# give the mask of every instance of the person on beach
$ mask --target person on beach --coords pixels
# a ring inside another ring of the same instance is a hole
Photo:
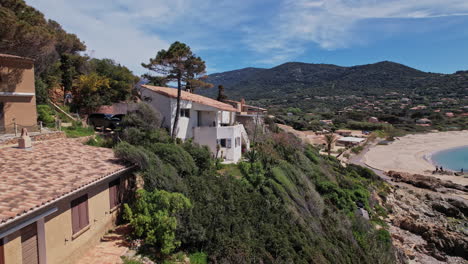
[[[440,166],[440,171],[443,172],[443,168],[444,167]]]
[[[435,171],[436,172],[440,171],[439,170],[439,167],[437,165]]]

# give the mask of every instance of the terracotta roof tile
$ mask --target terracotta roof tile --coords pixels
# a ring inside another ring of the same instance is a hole
[[[124,170],[129,167],[121,163],[115,158],[112,149],[100,148],[84,145],[80,141],[72,139],[59,139],[34,143],[31,149],[27,150],[14,147],[0,149],[0,225],[31,210],[61,197],[73,191],[119,171]]]
[[[198,103],[216,108],[221,110],[233,112],[237,112],[237,109],[230,105],[210,98],[195,94],[184,91],[181,91],[181,99],[183,100],[190,101]],[[173,88],[147,85],[142,85],[142,87],[146,88],[155,92],[171,98],[177,98],[177,89]]]

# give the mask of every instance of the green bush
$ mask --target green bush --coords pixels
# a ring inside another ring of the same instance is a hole
[[[38,121],[42,121],[44,126],[50,127],[54,127],[55,125],[55,121],[54,112],[50,107],[49,105],[37,105],[37,107]]]
[[[156,143],[149,146],[148,147],[151,151],[157,155],[160,159],[170,164],[177,169],[178,173],[182,176],[192,175],[196,173],[198,169],[192,156],[179,145],[173,144]]]
[[[207,254],[203,252],[197,252],[189,255],[190,263],[191,264],[206,264],[208,263]]]
[[[114,142],[112,138],[99,136],[100,135],[97,135],[91,138],[86,142],[84,143],[87,145],[98,147],[112,148],[114,144]]]
[[[176,248],[180,246],[181,242],[176,239],[177,219],[176,215],[182,211],[192,208],[190,200],[180,193],[172,193],[164,191],[160,191],[156,190],[152,192],[148,192],[140,189],[137,193],[137,199],[131,208],[128,204],[124,204],[124,219],[128,221],[134,230],[134,235],[144,240],[145,245],[154,247],[158,249],[162,255],[167,256],[173,252]]]

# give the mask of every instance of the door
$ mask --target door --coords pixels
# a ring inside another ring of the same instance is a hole
[[[33,223],[21,229],[22,258],[22,263],[25,264],[37,264],[39,263],[38,256],[38,247],[37,224]]]
[[[3,240],[4,239],[0,239],[0,264],[5,264],[4,255]]]

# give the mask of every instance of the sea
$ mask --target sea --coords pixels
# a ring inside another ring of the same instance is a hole
[[[431,159],[435,165],[441,166],[445,169],[449,169],[455,171],[460,171],[463,167],[464,172],[468,172],[468,146],[462,146],[464,147],[459,147],[440,151],[432,154]]]

